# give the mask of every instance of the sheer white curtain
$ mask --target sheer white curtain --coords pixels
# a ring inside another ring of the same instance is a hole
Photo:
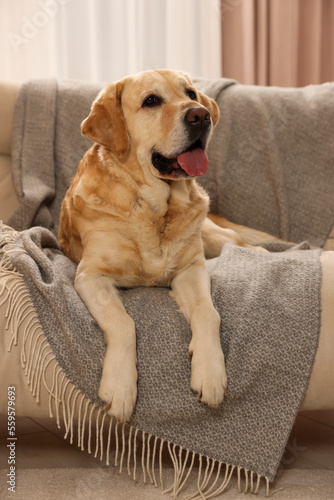
[[[88,81],[111,81],[142,70],[154,68],[164,68],[181,69],[189,72],[193,75],[212,78],[221,76],[221,43],[220,0],[0,0],[0,78],[19,82],[32,78],[56,77],[60,79],[80,79]]]

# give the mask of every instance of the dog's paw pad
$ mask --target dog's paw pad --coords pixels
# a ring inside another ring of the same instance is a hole
[[[197,398],[211,407],[217,408],[223,401],[227,393],[227,377],[225,367],[223,352],[210,360],[206,360],[206,356],[198,355],[200,356],[193,356],[192,362],[191,383],[191,387],[197,395]]]

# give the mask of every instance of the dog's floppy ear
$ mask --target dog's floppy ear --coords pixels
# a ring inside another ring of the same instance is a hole
[[[130,141],[122,109],[121,100],[122,85],[119,81],[118,83],[109,85],[102,90],[93,104],[89,116],[81,123],[81,131],[83,135],[113,151],[117,156],[121,158],[125,156],[129,150],[130,146]]]
[[[219,119],[220,113],[219,107],[218,106],[214,99],[213,99],[198,91],[201,103],[204,106],[209,110],[211,117],[213,125],[214,126],[216,125]]]

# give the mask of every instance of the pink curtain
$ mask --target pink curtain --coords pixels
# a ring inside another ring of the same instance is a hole
[[[222,60],[223,76],[235,79],[242,83],[251,84],[287,86],[301,86],[320,83],[334,80],[334,0],[221,0],[222,26]]]

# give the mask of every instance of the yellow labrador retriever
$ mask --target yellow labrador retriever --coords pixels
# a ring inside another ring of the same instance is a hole
[[[218,223],[228,228],[219,227],[207,218],[209,200],[207,194],[196,182],[195,178],[205,173],[208,167],[208,159],[205,151],[219,117],[219,109],[215,102],[195,89],[189,77],[184,73],[166,70],[145,72],[125,78],[104,88],[93,104],[90,114],[82,124],[82,133],[95,142],[83,158],[62,205],[59,235],[60,245],[68,257],[79,263],[75,283],[75,288],[104,333],[106,346],[99,396],[106,404],[106,410],[120,421],[128,421],[136,403],[137,385],[135,325],[125,310],[118,292],[118,287],[155,286],[167,286],[191,327],[192,335],[189,350],[191,357],[191,386],[201,400],[216,408],[223,400],[228,385],[219,334],[220,318],[212,303],[210,291],[210,281],[205,265],[205,258],[219,255],[225,242],[232,241],[239,245],[248,246],[225,220],[219,218]],[[251,231],[255,243],[264,240],[263,233]],[[242,232],[248,229],[237,227]]]

